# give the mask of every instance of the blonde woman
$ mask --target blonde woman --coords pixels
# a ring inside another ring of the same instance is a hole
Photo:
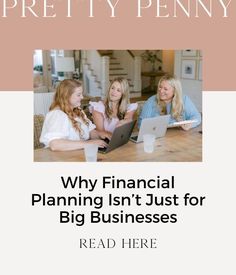
[[[142,119],[147,118],[153,117],[161,115],[170,114],[171,116],[170,120],[170,124],[177,121],[190,120],[195,120],[196,122],[189,124],[185,124],[181,126],[183,130],[188,130],[191,128],[198,126],[201,122],[201,116],[197,109],[189,97],[185,95],[182,95],[182,89],[180,81],[176,78],[170,75],[164,75],[160,80],[158,84],[157,94],[149,98],[145,103],[141,112],[138,123],[139,127],[140,127]]]
[[[67,79],[61,82],[57,88],[54,99],[49,112],[46,116],[41,134],[40,141],[47,147],[54,151],[64,151],[82,149],[88,143],[96,144],[100,147],[105,147],[107,144],[99,138],[104,138],[109,136],[103,135],[98,131],[95,130],[96,126],[88,119],[80,107],[83,96],[83,91],[81,82]]]
[[[137,103],[130,104],[129,99],[129,84],[126,78],[115,78],[111,83],[107,93],[104,101],[94,102],[90,102],[90,112],[92,113],[93,119],[97,129],[106,133],[112,133],[116,127],[117,127],[132,120],[135,112],[138,106]]]

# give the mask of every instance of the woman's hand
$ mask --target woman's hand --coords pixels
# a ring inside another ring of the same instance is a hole
[[[104,140],[98,139],[92,139],[94,140],[90,140],[86,141],[86,144],[92,144],[99,145],[97,146],[103,148],[108,146],[108,145]]]
[[[106,139],[106,138],[110,140],[112,135],[112,133],[107,131],[97,131],[100,138],[102,139]]]
[[[192,127],[192,123],[188,123],[190,124],[185,124],[181,125],[181,128],[186,131],[190,130]]]
[[[111,132],[104,131],[100,131],[95,129],[91,131],[90,134],[90,139],[94,140],[99,139],[99,138],[104,139],[108,138],[110,141],[112,134]]]

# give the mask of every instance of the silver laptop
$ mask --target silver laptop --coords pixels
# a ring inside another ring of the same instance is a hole
[[[129,122],[116,128],[115,129],[110,140],[111,141],[105,140],[108,144],[109,145],[105,148],[98,148],[98,152],[103,153],[107,153],[127,143],[128,142],[132,132],[135,125],[136,121],[133,121]]]
[[[161,115],[163,116],[158,116],[156,117],[143,119],[141,125],[139,132],[135,134],[132,134],[130,140],[136,143],[142,142],[143,140],[143,135],[146,134],[152,134],[156,136],[156,138],[159,138],[165,136],[168,124],[169,124],[170,116],[171,115]]]

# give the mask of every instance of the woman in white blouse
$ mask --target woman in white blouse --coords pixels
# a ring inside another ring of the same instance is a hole
[[[105,138],[110,136],[95,130],[96,126],[88,119],[80,107],[83,96],[83,91],[81,82],[68,79],[61,82],[57,88],[54,99],[49,112],[46,116],[41,134],[40,141],[47,147],[54,151],[64,151],[82,149],[86,144],[91,143],[96,144],[100,147],[105,147],[107,144],[99,138]]]
[[[90,111],[92,114],[94,122],[98,131],[103,131],[108,134],[113,132],[115,128],[119,126],[132,120],[135,112],[138,106],[137,103],[129,104],[129,84],[126,78],[115,78],[112,82],[109,88],[104,101],[94,102],[90,102]]]

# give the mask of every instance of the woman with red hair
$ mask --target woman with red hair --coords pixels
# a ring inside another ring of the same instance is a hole
[[[57,88],[54,99],[49,112],[46,116],[41,134],[40,141],[47,147],[54,151],[64,151],[81,149],[85,147],[85,145],[89,143],[96,144],[100,147],[106,147],[107,144],[100,138],[109,138],[110,136],[95,130],[96,126],[88,119],[83,111],[80,107],[83,94],[82,83],[76,80],[67,79],[61,82]]]

